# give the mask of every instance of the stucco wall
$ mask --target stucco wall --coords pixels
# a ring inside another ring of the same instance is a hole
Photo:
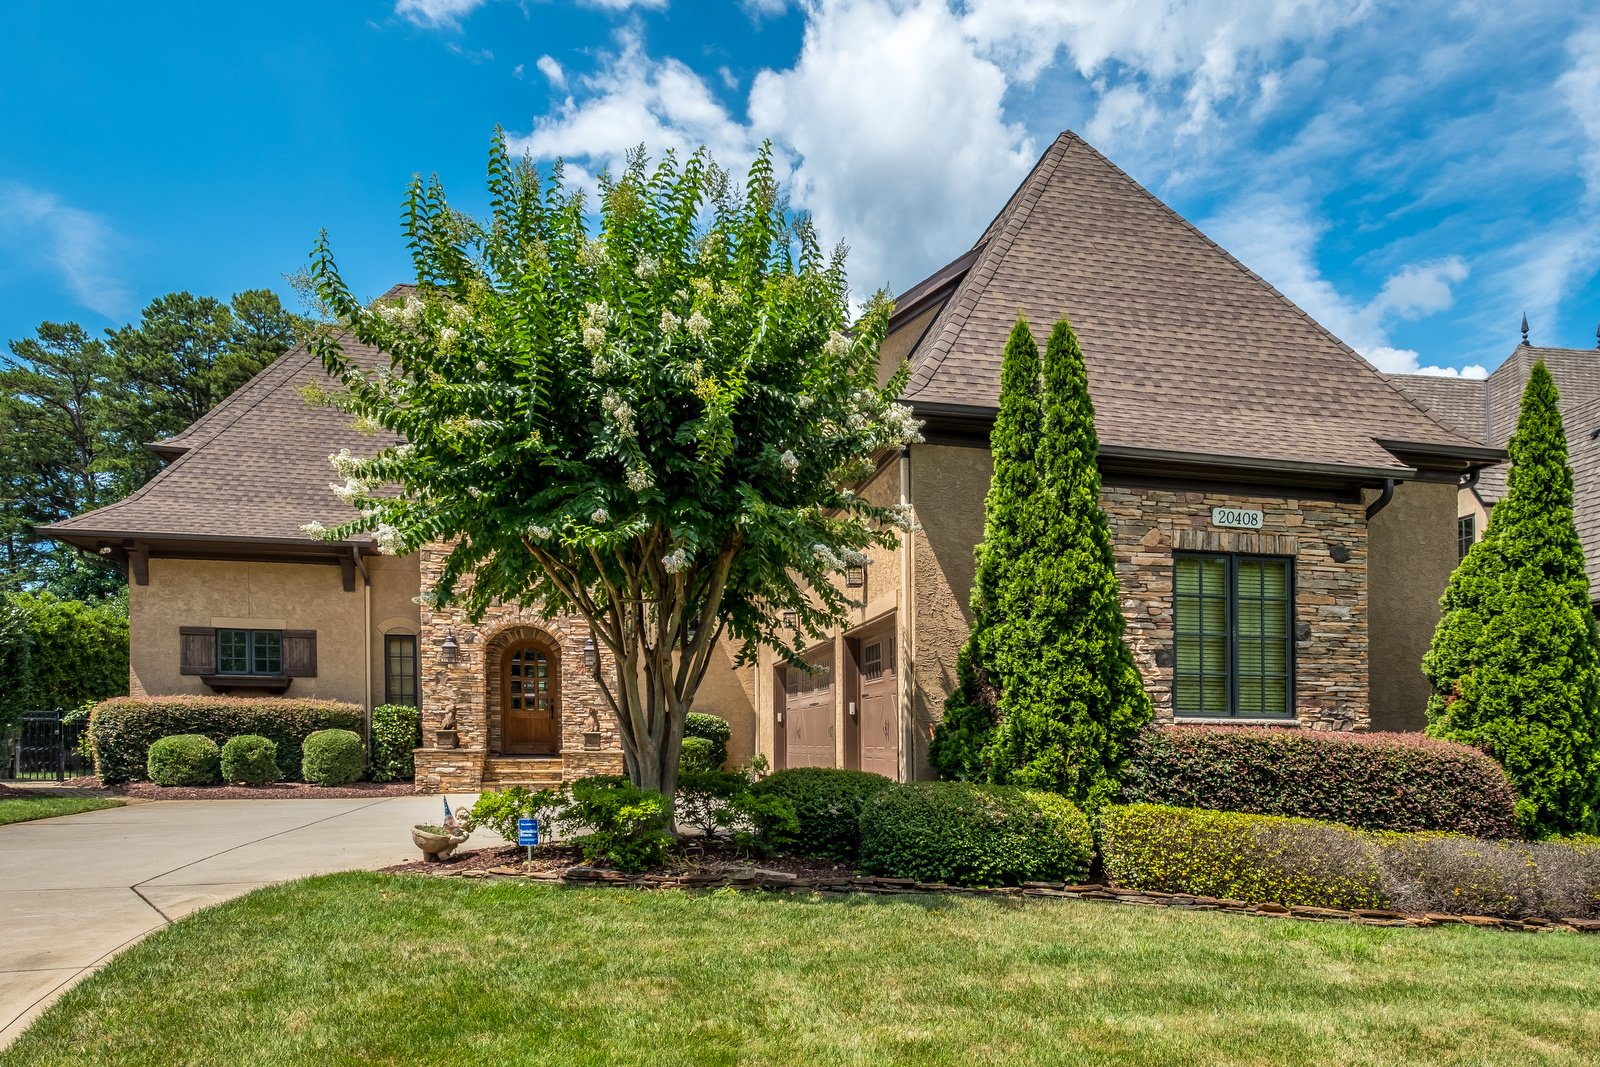
[[[1427,683],[1420,670],[1440,614],[1439,601],[1457,561],[1458,490],[1452,483],[1400,483],[1390,503],[1371,520],[1369,572],[1373,594],[1370,612],[1370,677],[1372,729],[1379,730],[1421,730],[1426,724]]]
[[[286,695],[366,702],[367,650],[363,643],[365,609],[359,576],[355,592],[344,592],[340,567],[330,564],[194,560],[157,557],[149,560],[149,584],[129,586],[130,636],[130,691],[138,695],[207,694],[213,692],[197,676],[180,674],[179,629],[188,626],[316,630],[318,676],[294,679]],[[367,560],[372,578],[374,703],[382,699],[380,612],[397,626],[410,625],[414,633],[418,617],[416,560]]]

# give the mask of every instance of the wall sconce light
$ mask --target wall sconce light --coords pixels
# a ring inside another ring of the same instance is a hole
[[[797,612],[792,609],[786,609],[782,614],[783,623],[787,626],[793,628],[797,623]]]
[[[847,587],[856,588],[863,587],[865,583],[865,564],[848,565],[845,569],[845,583]]]
[[[586,667],[592,670],[598,665],[598,650],[592,635],[586,639],[583,649],[583,659]]]
[[[448,631],[439,648],[441,662],[447,665],[453,665],[459,661],[460,647],[452,631]]]

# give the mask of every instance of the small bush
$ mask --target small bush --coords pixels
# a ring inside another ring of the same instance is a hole
[[[147,770],[150,780],[161,786],[203,786],[215,784],[220,780],[220,759],[218,747],[210,738],[196,734],[181,734],[160,738],[151,745],[148,753]]]
[[[1314,820],[1140,804],[1104,808],[1099,821],[1100,846],[1107,874],[1118,886],[1266,903],[1344,908],[1381,908],[1387,905],[1377,847],[1372,838],[1347,826]]]
[[[654,791],[639,789],[622,777],[602,776],[576,780],[570,785],[571,803],[562,815],[562,824],[582,833],[575,841],[586,860],[605,864],[622,871],[639,871],[660,865],[673,841],[667,798]]]
[[[1031,880],[1082,881],[1087,875],[1093,846],[1088,820],[1077,806],[1060,795],[1008,786],[983,786],[960,782],[922,782],[882,788],[865,803],[861,816],[860,863],[868,873],[964,885],[999,885]]]
[[[710,742],[713,747],[714,760],[709,769],[719,769],[726,765],[728,758],[728,748],[731,738],[731,727],[728,721],[717,715],[690,711],[686,717],[685,724],[685,739],[700,739]]]
[[[531,791],[518,785],[505,790],[483,792],[470,811],[474,823],[492,829],[508,842],[516,844],[518,837],[517,821],[521,818],[534,818],[539,820],[541,842],[547,843],[553,834],[554,822],[568,802],[564,792],[549,790]]]
[[[782,797],[792,805],[798,828],[788,838],[775,841],[777,847],[800,855],[824,857],[855,864],[859,856],[861,841],[860,817],[864,804],[874,795],[893,784],[887,777],[869,772],[822,768],[796,768],[776,772],[758,781],[752,788],[754,795]]]
[[[1591,918],[1600,912],[1600,848],[1559,842],[1529,843],[1431,835],[1383,835],[1381,854],[1385,886],[1393,907],[1401,911],[1461,913],[1510,918],[1537,916],[1556,918]]]
[[[1515,796],[1506,774],[1494,760],[1473,748],[1412,734],[1330,732],[1256,727],[1171,726],[1147,728],[1141,735],[1123,782],[1126,802],[1319,819],[1368,830],[1449,832],[1489,838],[1516,837]]]
[[[678,821],[697,829],[708,838],[731,837],[739,847],[765,852],[774,851],[792,841],[799,828],[794,808],[788,799],[775,793],[754,791],[750,772],[699,769],[682,771],[678,779],[676,813]]]
[[[252,786],[263,786],[279,780],[275,742],[259,735],[243,734],[229,739],[221,748],[221,771],[223,781],[229,784]]]
[[[414,750],[419,746],[420,732],[419,709],[406,705],[383,704],[374,708],[371,715],[371,779],[375,782],[411,779],[414,775]]]
[[[717,756],[716,746],[709,740],[699,737],[684,737],[680,753],[679,768],[680,774],[719,771],[724,761]]]
[[[341,786],[358,780],[362,777],[365,761],[365,749],[360,735],[352,730],[331,729],[314,732],[305,739],[302,769],[303,778],[308,783],[325,786]]]
[[[304,740],[313,732],[326,729],[362,730],[364,714],[359,705],[325,700],[180,695],[161,697],[120,697],[100,702],[91,714],[89,730],[98,774],[104,784],[116,784],[144,778],[149,746],[160,737],[181,733],[201,733],[219,744],[239,734],[257,734],[276,743],[280,780],[299,780],[301,773]]]

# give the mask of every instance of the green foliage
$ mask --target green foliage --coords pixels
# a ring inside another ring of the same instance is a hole
[[[726,638],[747,663],[765,646],[793,657],[846,618],[849,602],[837,575],[871,546],[892,547],[909,517],[858,497],[849,487],[873,469],[873,456],[916,439],[916,422],[896,400],[906,369],[880,387],[877,356],[891,310],[887,298],[874,298],[854,323],[841,253],[823,254],[807,217],[786,211],[768,150],[758,155],[741,190],[701,152],[651,168],[641,151],[620,174],[602,176],[596,213],[562,177],[511,159],[498,135],[489,158],[490,219],[474,220],[448,206],[439,182],[413,184],[403,222],[417,274],[416,290],[369,307],[342,280],[325,240],[315,251],[311,279],[340,327],[312,343],[343,391],[334,403],[401,436],[406,443],[369,459],[342,457],[336,465],[362,518],[321,535],[336,539],[372,530],[385,551],[407,553],[426,543],[451,545],[430,602],[455,603],[476,619],[493,603],[539,603],[549,614],[573,613],[585,619],[607,666],[626,660],[640,682],[619,690],[609,669],[595,673],[616,715],[628,773],[637,784],[672,794],[685,716],[718,641]],[[349,337],[392,354],[384,374],[366,374],[340,348]]]
[[[713,767],[719,768],[725,765],[728,759],[728,746],[731,739],[731,726],[727,720],[717,715],[699,712],[689,712],[685,718],[684,736],[686,742],[693,737],[709,741],[713,747],[712,755]]]
[[[371,714],[371,741],[372,745],[371,778],[374,782],[411,779],[414,775],[414,751],[420,742],[420,718],[418,709],[412,706],[384,704],[374,708]]]
[[[685,737],[680,754],[679,774],[719,770],[722,763],[716,757],[716,747],[713,742],[701,737]]]
[[[1085,364],[1075,335],[1065,319],[1054,325],[1041,366],[1025,323],[1019,319],[1002,362],[1001,409],[990,438],[995,470],[986,504],[985,540],[978,550],[978,577],[973,596],[974,627],[958,661],[958,689],[945,707],[949,725],[937,728],[931,757],[946,776],[1015,784],[1059,792],[1093,809],[1115,798],[1135,739],[1153,712],[1124,635],[1110,524],[1099,504],[1098,442]]]
[[[791,836],[779,838],[775,843],[779,848],[799,855],[825,857],[852,864],[859,858],[861,838],[859,823],[862,808],[871,797],[893,784],[882,775],[852,770],[824,768],[794,768],[778,771],[758,781],[751,789],[756,795],[782,798],[792,805],[796,819],[796,827]]]
[[[656,791],[640,789],[618,775],[578,779],[570,785],[571,802],[562,815],[562,825],[579,832],[575,841],[586,861],[604,864],[622,871],[638,871],[661,865],[674,838],[670,831],[671,811],[666,797]]]
[[[518,836],[517,822],[521,818],[534,818],[539,820],[541,842],[548,841],[555,824],[568,802],[565,792],[546,789],[533,792],[517,785],[501,791],[484,791],[471,809],[472,821],[477,825],[490,828],[508,842],[516,843]]]
[[[1006,885],[1031,880],[1082,881],[1088,874],[1093,845],[1089,823],[1081,809],[1061,795],[1011,786],[988,786],[958,782],[925,782],[893,785],[872,795],[862,809],[860,863],[868,873],[961,885]]]
[[[147,771],[150,780],[160,786],[204,786],[216,784],[220,779],[220,756],[217,744],[207,736],[196,734],[180,734],[160,738],[149,747]]]
[[[96,603],[62,600],[48,592],[34,593],[0,594],[0,729],[17,721],[22,710],[72,708],[127,692],[129,676],[127,600],[119,597]]]
[[[251,786],[263,786],[277,781],[280,776],[277,760],[277,746],[273,741],[260,735],[244,734],[229,738],[221,748],[221,779],[228,784]]]
[[[121,697],[102,702],[91,712],[89,730],[98,774],[103,784],[118,784],[144,777],[148,749],[157,738],[178,732],[201,733],[220,743],[240,734],[257,734],[275,742],[281,780],[300,780],[303,742],[311,732],[327,729],[361,730],[364,717],[359,705],[326,700],[200,696],[169,696],[165,697]]]
[[[785,797],[752,788],[753,776],[748,770],[729,771],[703,765],[692,769],[686,767],[680,774],[677,785],[675,815],[678,820],[697,829],[707,838],[732,838],[739,847],[768,852],[780,849],[793,840],[800,827],[793,806]]]
[[[340,786],[359,780],[363,775],[366,759],[365,746],[359,733],[349,730],[329,729],[314,732],[305,738],[303,745],[302,776],[307,783],[325,786]]]
[[[1367,830],[1440,831],[1492,838],[1516,837],[1515,795],[1501,766],[1476,749],[1415,734],[1332,732],[1221,726],[1148,726],[1141,734],[1123,781],[1126,802],[1323,819]]]
[[[1525,392],[1517,428],[1509,444],[1510,466],[1507,493],[1494,507],[1487,530],[1453,574],[1442,601],[1443,613],[1422,666],[1434,690],[1428,705],[1428,734],[1481,748],[1502,763],[1517,788],[1517,816],[1526,834],[1535,838],[1600,829],[1600,638],[1592,610],[1584,557],[1573,516],[1573,481],[1555,385],[1541,362],[1535,365]]]

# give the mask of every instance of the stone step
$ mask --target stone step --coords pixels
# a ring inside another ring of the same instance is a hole
[[[483,782],[486,788],[502,788],[518,785],[533,789],[552,788],[559,785],[563,778],[563,762],[559,757],[547,758],[489,757],[484,764]]]

